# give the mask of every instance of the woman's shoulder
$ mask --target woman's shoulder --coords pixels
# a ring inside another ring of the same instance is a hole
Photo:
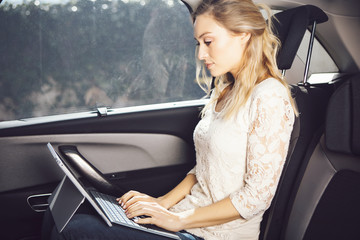
[[[278,112],[285,112],[288,117],[289,121],[293,121],[294,112],[291,103],[291,98],[288,90],[286,84],[285,86],[278,80],[274,78],[270,78],[263,81],[255,87],[250,105],[251,112],[265,111],[269,111],[273,113]],[[274,116],[277,114],[269,114]]]
[[[276,96],[283,97],[287,98],[288,96],[287,90],[285,86],[278,80],[274,78],[269,78],[264,80],[255,87],[252,96],[253,96],[252,99],[264,96]]]

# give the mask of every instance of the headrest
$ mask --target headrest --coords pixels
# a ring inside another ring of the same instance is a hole
[[[190,13],[194,12],[200,4],[201,4],[202,0],[181,0],[186,6],[188,9]]]
[[[356,155],[360,155],[360,74],[357,74],[345,82],[334,92],[329,101],[326,118],[325,135],[325,140],[327,148],[332,151]]]
[[[274,15],[275,20],[273,20],[274,26],[274,32],[277,36],[281,42],[281,48],[277,56],[277,63],[279,69],[284,70],[290,69],[304,35],[306,30],[308,26],[313,24],[314,22],[321,23],[326,22],[328,19],[327,15],[319,8],[315,6],[311,5],[302,6],[286,10],[278,13]]]

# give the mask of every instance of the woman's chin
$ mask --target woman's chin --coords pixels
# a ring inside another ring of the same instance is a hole
[[[225,73],[213,70],[211,70],[209,71],[213,78],[214,77],[218,77],[224,75]]]

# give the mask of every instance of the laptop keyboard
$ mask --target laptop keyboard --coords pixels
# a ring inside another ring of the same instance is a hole
[[[111,196],[98,192],[94,191],[90,191],[96,200],[102,207],[109,217],[113,219],[110,219],[115,222],[118,222],[135,226],[140,227],[140,225],[139,225],[133,221],[134,219],[130,220],[126,215],[124,210],[119,204],[116,200],[115,197]]]
[[[106,213],[112,223],[113,222],[118,223],[124,225],[149,232],[159,234],[159,235],[175,239],[179,239],[179,237],[173,233],[163,230],[160,231],[155,229],[151,229],[143,225],[140,225],[134,222],[135,219],[140,218],[146,217],[147,216],[142,216],[131,219],[130,219],[126,216],[125,211],[119,204],[114,196],[107,195],[96,191],[90,191],[90,192],[101,207]]]

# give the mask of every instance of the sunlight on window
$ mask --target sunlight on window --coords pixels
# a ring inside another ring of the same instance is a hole
[[[166,2],[169,6],[173,6],[174,5],[174,1],[172,0],[167,0]]]
[[[102,7],[103,10],[105,10],[109,8],[110,7],[106,4],[103,4]]]
[[[59,0],[5,0],[0,6],[0,32],[7,32],[4,44],[0,44],[0,66],[2,66],[0,73],[0,121],[46,116],[58,114],[89,111],[102,106],[114,108],[149,104],[199,99],[205,95],[195,82],[195,67],[193,31],[188,9],[180,0]]]

